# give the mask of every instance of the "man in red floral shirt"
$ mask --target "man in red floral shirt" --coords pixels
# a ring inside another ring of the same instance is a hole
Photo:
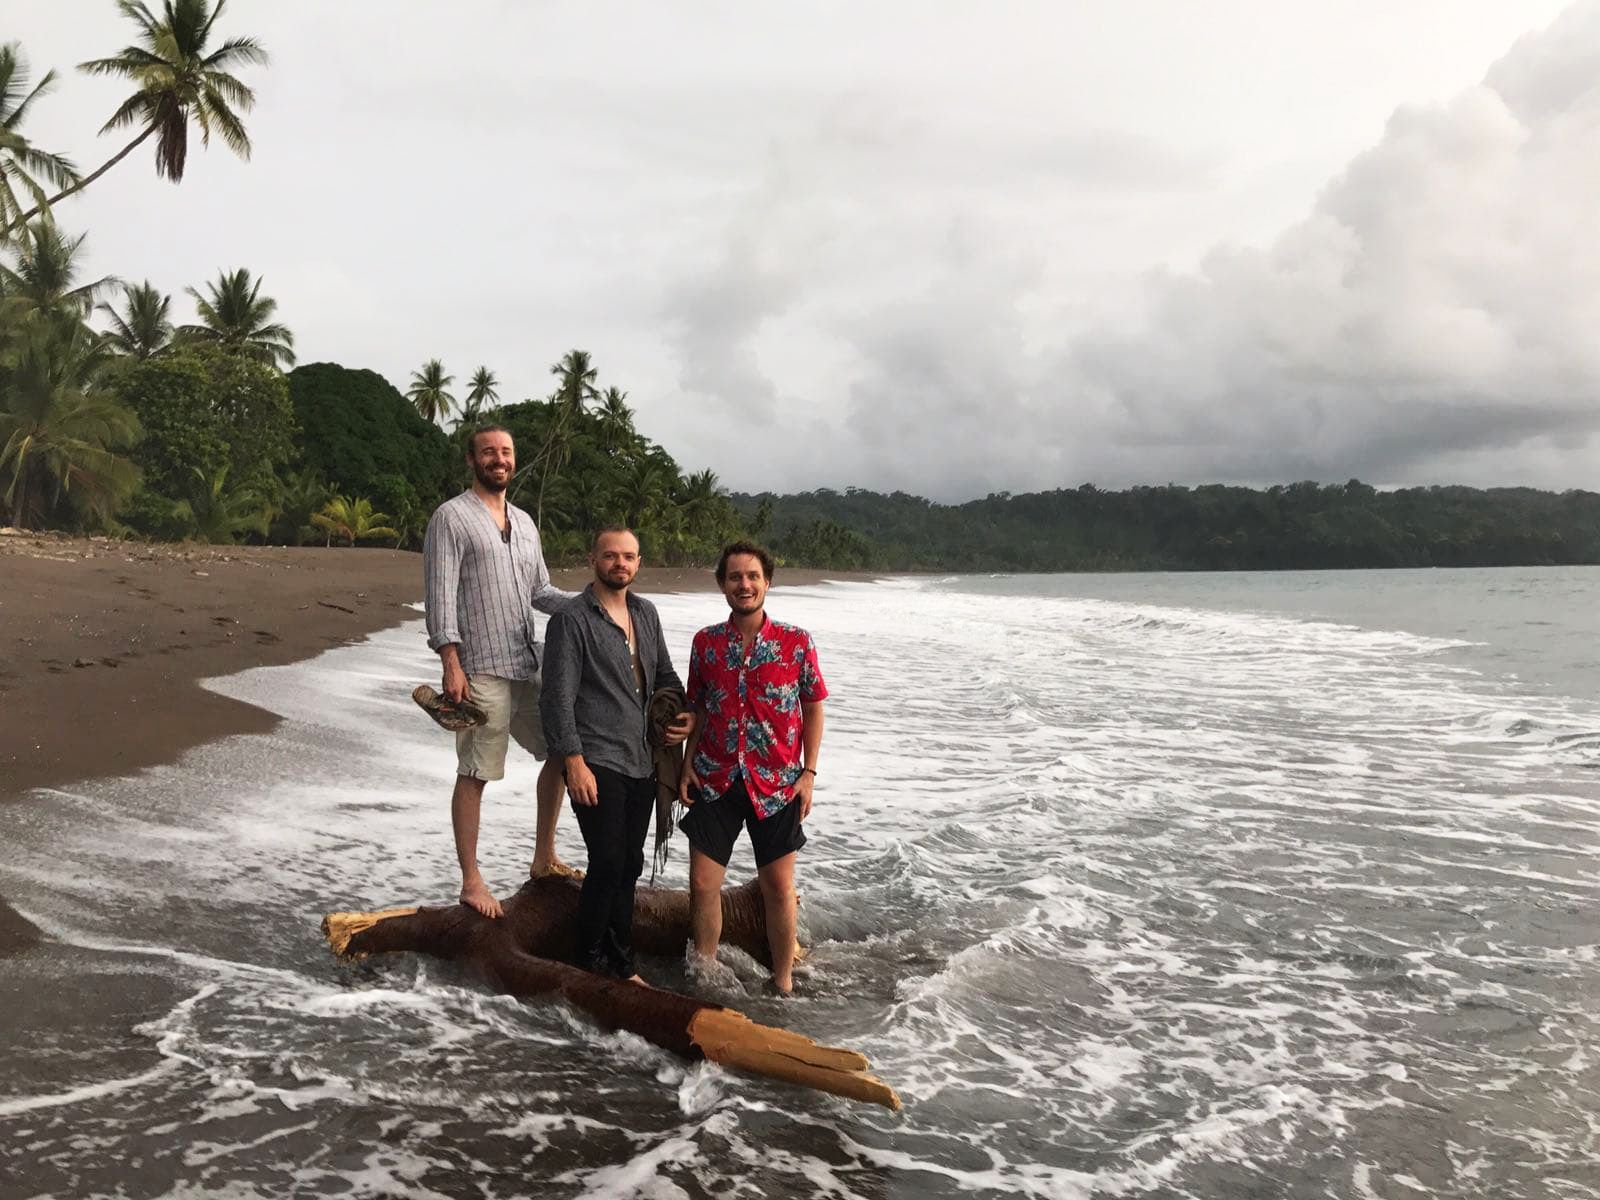
[[[721,887],[741,825],[749,831],[765,907],[775,990],[790,993],[796,942],[795,854],[807,841],[801,825],[809,814],[824,724],[823,702],[827,695],[811,636],[802,629],[769,620],[763,606],[775,567],[771,555],[758,545],[740,540],[723,549],[715,574],[731,608],[728,621],[703,628],[693,639],[687,686],[688,702],[700,715],[687,750],[679,797],[691,808],[679,824],[691,846],[690,878],[694,951],[702,960],[714,959],[721,932]]]

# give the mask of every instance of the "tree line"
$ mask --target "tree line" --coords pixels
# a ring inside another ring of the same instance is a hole
[[[620,520],[637,528],[650,562],[708,563],[727,539],[745,534],[769,540],[784,563],[834,568],[1022,571],[1440,566],[1600,562],[1600,498],[1593,493],[1439,487],[1379,491],[1355,480],[1339,485],[1145,487],[1109,492],[1092,485],[943,506],[913,495],[852,490],[729,496],[710,471],[685,474],[666,450],[639,433],[626,391],[602,384],[589,354],[573,349],[551,366],[548,394],[504,404],[499,375],[481,365],[460,385],[437,357],[421,364],[402,393],[375,372],[325,363],[296,366],[295,340],[259,276],[237,267],[184,292],[194,316],[180,323],[172,298],[148,281],[82,277],[84,237],[58,226],[58,208],[149,142],[158,176],[181,183],[194,130],[248,159],[254,91],[234,72],[269,62],[255,38],[223,35],[217,27],[227,0],[165,0],[159,14],[138,0],[116,0],[136,39],[117,54],[79,64],[85,74],[122,79],[132,87],[99,131],[119,137],[117,150],[89,173],[28,137],[27,119],[58,80],[49,70],[34,84],[20,44],[0,44],[0,522],[174,540],[418,545],[433,507],[465,484],[465,437],[481,421],[510,428],[521,455],[511,497],[535,514],[553,561],[576,561],[595,525]]]
[[[259,277],[240,267],[186,292],[194,318],[181,324],[171,298],[151,283],[83,277],[84,234],[64,231],[57,208],[149,142],[159,177],[183,181],[193,131],[248,159],[252,147],[245,121],[256,95],[235,71],[268,63],[266,50],[252,37],[224,37],[217,26],[227,0],[166,0],[158,13],[137,0],[118,0],[117,7],[135,28],[135,42],[114,55],[79,64],[85,74],[122,78],[133,87],[100,129],[127,139],[90,173],[28,137],[27,119],[58,81],[52,69],[34,84],[20,43],[0,44],[0,522],[176,540],[418,545],[433,507],[465,484],[464,449],[468,429],[489,419],[511,429],[525,458],[512,486],[513,498],[535,510],[555,560],[580,554],[593,524],[623,519],[635,525],[653,561],[704,561],[743,527],[712,472],[685,475],[665,450],[638,433],[626,391],[601,385],[588,354],[574,349],[551,368],[556,383],[548,396],[502,405],[500,379],[488,366],[475,370],[458,405],[452,375],[434,358],[413,373],[405,397],[377,374],[326,363],[295,367],[294,337]]]
[[[822,490],[786,496],[735,494],[734,505],[789,560],[839,569],[988,571],[1211,570],[1493,566],[1600,563],[1600,496],[1593,492],[1435,486],[1380,490],[1354,479],[1330,486],[1308,481],[1259,489],[1225,485],[1136,487],[1114,492],[1090,485],[1021,495],[997,493],[964,504],[944,505],[905,493]]]

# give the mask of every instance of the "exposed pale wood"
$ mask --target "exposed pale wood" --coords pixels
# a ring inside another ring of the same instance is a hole
[[[606,1028],[630,1030],[673,1053],[899,1110],[901,1103],[893,1089],[867,1072],[868,1058],[853,1050],[819,1045],[798,1033],[753,1022],[739,1012],[677,993],[587,973],[571,965],[579,882],[547,875],[527,883],[503,904],[504,917],[492,921],[464,905],[328,913],[321,926],[334,954],[347,959],[394,952],[423,953],[462,963],[500,991],[525,998],[560,997]],[[690,937],[688,892],[640,887],[636,900],[633,944],[643,954],[682,955]],[[723,938],[770,967],[764,912],[756,880],[723,892]]]

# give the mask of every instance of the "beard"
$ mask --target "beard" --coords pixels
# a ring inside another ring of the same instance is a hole
[[[597,569],[595,573],[595,579],[598,584],[613,592],[619,592],[626,589],[634,579],[636,572],[629,574],[625,578],[618,580],[615,576],[617,572],[603,572]]]
[[[500,493],[506,490],[510,481],[512,472],[508,470],[503,478],[496,477],[474,463],[473,472],[478,483],[490,492]]]

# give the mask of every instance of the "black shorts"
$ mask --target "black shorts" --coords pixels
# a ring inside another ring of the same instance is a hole
[[[726,867],[730,860],[741,826],[748,829],[758,869],[802,848],[807,841],[800,819],[800,803],[793,800],[780,811],[765,818],[758,817],[751,803],[745,783],[741,778],[720,798],[698,800],[678,823],[692,847]]]

